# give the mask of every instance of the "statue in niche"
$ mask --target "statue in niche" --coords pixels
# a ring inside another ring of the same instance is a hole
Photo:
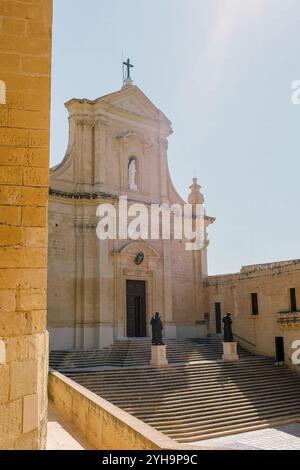
[[[128,184],[130,189],[134,191],[138,191],[138,187],[136,183],[136,170],[137,172],[136,165],[136,160],[133,158],[131,158],[129,163],[128,170]]]

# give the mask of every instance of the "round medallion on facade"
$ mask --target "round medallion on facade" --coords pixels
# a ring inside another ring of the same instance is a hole
[[[144,253],[142,252],[140,252],[136,255],[135,260],[135,264],[137,265],[141,265],[144,260]]]

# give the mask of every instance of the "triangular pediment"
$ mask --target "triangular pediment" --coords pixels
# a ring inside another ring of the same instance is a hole
[[[140,101],[134,96],[127,96],[127,97],[116,99],[112,104],[116,107],[129,112],[135,114],[152,118],[154,117],[152,112],[140,103]],[[157,111],[156,114],[157,116]]]
[[[99,102],[103,102],[109,104],[115,108],[129,113],[135,115],[142,116],[151,119],[164,121],[166,125],[171,126],[171,122],[169,120],[147,97],[137,86],[133,85],[126,88],[121,89],[121,90],[102,97],[95,101]]]

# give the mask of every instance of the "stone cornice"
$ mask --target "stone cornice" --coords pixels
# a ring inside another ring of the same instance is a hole
[[[258,264],[252,265],[242,266],[241,271],[240,269],[241,274],[246,274],[254,272],[259,272],[268,270],[272,270],[278,268],[288,267],[290,266],[299,265],[300,267],[300,262],[299,258],[294,260],[281,261],[275,262]]]
[[[274,269],[276,268],[260,271],[253,271],[250,273],[232,273],[216,275],[209,276],[205,284],[206,287],[223,287],[227,286],[236,287],[239,282],[255,280],[260,279],[271,279],[271,275],[273,280],[277,277],[293,275],[295,273],[299,273],[300,269],[300,266],[297,266],[297,269],[289,269],[289,265]]]
[[[90,193],[80,192],[69,192],[52,189],[50,186],[49,190],[49,194],[50,196],[54,196],[62,198],[78,200],[79,199],[88,200],[92,200],[99,199],[103,197],[108,198],[115,200],[119,199],[118,198],[118,197],[107,193],[101,192]]]

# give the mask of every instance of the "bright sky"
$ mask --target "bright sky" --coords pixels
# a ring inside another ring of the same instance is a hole
[[[122,82],[122,49],[135,65],[133,72],[134,81],[146,94],[173,122],[174,134],[170,137],[169,164],[173,181],[179,193],[186,198],[195,169],[205,196],[207,213],[217,218],[215,224],[209,228],[210,241],[208,258],[210,274],[236,272],[242,265],[289,259],[300,258],[300,219],[299,215],[300,187],[300,107],[291,103],[292,82],[300,79],[300,1],[295,0],[54,0],[51,165],[59,163],[64,155],[67,142],[67,114],[63,104],[72,97],[93,99],[121,88]]]

